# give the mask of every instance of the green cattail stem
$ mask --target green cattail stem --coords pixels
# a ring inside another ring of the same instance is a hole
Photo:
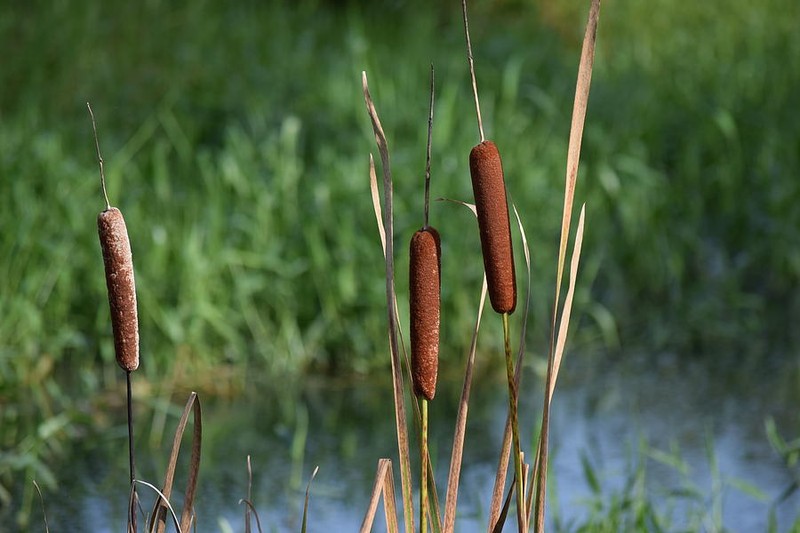
[[[135,484],[135,457],[134,450],[133,427],[132,393],[131,378],[131,371],[126,371],[127,393],[127,416],[129,444],[129,458],[130,482],[132,489],[132,498],[130,503],[129,516],[130,529],[135,533],[137,530],[137,517],[136,513],[137,501],[137,494]]]
[[[518,525],[520,533],[525,531],[527,523],[525,500],[525,482],[522,471],[521,451],[518,424],[518,392],[514,377],[514,365],[511,352],[509,322],[508,320],[509,314],[503,312],[502,317],[504,335],[505,355],[509,395],[509,404],[512,433],[513,450],[516,480]]]
[[[421,533],[426,533],[427,529],[428,499],[428,478],[427,480],[428,467],[428,400],[423,397],[420,398],[421,408],[421,432],[420,461],[421,465],[420,512],[420,529]]]

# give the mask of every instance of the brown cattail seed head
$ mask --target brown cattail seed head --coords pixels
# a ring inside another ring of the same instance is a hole
[[[413,382],[415,394],[429,400],[433,400],[436,390],[440,328],[440,315],[441,251],[439,234],[434,228],[428,227],[417,231],[411,238],[409,280],[410,302],[411,361]]]
[[[472,149],[470,156],[470,169],[479,227],[482,250],[490,300],[493,308],[498,313],[513,313],[516,305],[516,285],[509,217],[501,158],[496,145],[490,141],[483,141]]]
[[[135,285],[131,249],[124,218],[119,209],[112,207],[98,214],[98,228],[104,263],[117,363],[124,371],[131,372],[139,367],[139,337]]]

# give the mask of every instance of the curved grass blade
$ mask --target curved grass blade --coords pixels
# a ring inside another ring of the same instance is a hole
[[[259,533],[262,533],[262,529],[257,511],[252,503],[250,499],[240,499],[238,503],[241,505],[243,502],[246,506],[247,511],[246,512],[248,515],[251,514],[255,517],[256,523]],[[250,533],[251,529],[250,523],[248,521],[246,524],[246,533]]]
[[[556,319],[559,302],[568,237],[571,220],[584,125],[591,81],[600,6],[600,0],[592,0],[589,12],[583,43],[577,78],[568,148],[565,191],[558,259],[557,264],[557,276],[551,330],[551,336],[541,429],[537,457],[535,461],[536,494],[535,515],[535,531],[540,532],[544,530],[544,524],[549,428],[549,415],[555,351]]]
[[[304,505],[302,522],[301,533],[306,533],[307,527],[307,519],[309,503],[310,488],[312,483],[318,472],[320,466],[316,466],[308,482],[305,494],[305,500]]]
[[[196,393],[192,392],[189,397],[176,430],[162,490],[165,497],[156,501],[153,509],[148,531],[159,533],[163,533],[165,526],[165,512],[164,501],[168,502],[172,489],[179,451],[190,413],[194,412],[194,422],[189,470],[184,498],[184,505],[181,518],[179,531],[188,531],[193,521],[193,504],[196,491],[200,463],[202,434],[202,416],[200,402]]]
[[[43,516],[43,520],[45,529],[45,533],[49,533],[49,529],[48,525],[47,518],[43,496],[39,486],[36,480],[32,480],[32,483],[35,488],[37,493],[39,497],[40,502]]]
[[[164,512],[165,516],[164,521],[166,518],[166,512],[169,512],[174,524],[176,531],[182,531],[180,522],[166,494],[153,485],[145,481],[136,479],[133,483],[139,483],[153,490],[158,496],[156,504]]]
[[[383,217],[386,236],[384,247],[386,268],[386,289],[387,309],[395,408],[395,418],[399,453],[405,532],[413,533],[414,527],[413,496],[411,486],[411,472],[407,428],[403,391],[404,387],[397,337],[397,316],[395,310],[396,298],[394,284],[393,225],[393,189],[387,141],[368,88],[366,72],[362,72],[362,86],[367,110],[371,120],[382,163],[384,179],[384,212]]]

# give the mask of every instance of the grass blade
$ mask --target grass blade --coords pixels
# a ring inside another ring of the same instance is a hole
[[[574,297],[578,267],[580,259],[584,229],[585,215],[585,203],[581,208],[570,268],[570,275],[568,289],[560,320],[558,336],[554,353],[553,372],[549,393],[551,402],[553,396],[558,375],[565,347],[570,322],[572,306]]]
[[[247,496],[246,500],[248,503],[252,501],[252,476],[251,457],[248,453],[247,460],[248,486],[247,487]],[[245,513],[245,533],[251,533],[251,505],[247,505]]]
[[[39,498],[43,516],[43,520],[45,529],[45,533],[49,533],[49,528],[47,520],[47,515],[45,510],[45,506],[43,496],[39,486],[36,480],[32,480],[32,483],[35,488]]]
[[[371,531],[380,498],[383,494],[384,500],[384,509],[388,532],[392,533],[396,533],[400,530],[397,521],[391,460],[383,458],[379,460],[375,480],[369,505],[360,529],[360,533],[368,533]]]
[[[240,504],[244,503],[246,507],[246,512],[248,515],[251,514],[255,517],[257,526],[259,533],[262,533],[262,529],[257,511],[256,510],[250,499],[240,499],[238,503]],[[247,521],[245,532],[250,533],[251,529],[250,523]]]
[[[158,495],[156,505],[164,515],[164,523],[166,519],[166,513],[169,512],[170,516],[177,531],[182,531],[180,522],[166,494],[153,485],[145,481],[136,479],[133,483],[139,483],[153,490]]]
[[[179,422],[175,435],[162,490],[163,498],[156,501],[152,513],[151,520],[148,530],[163,533],[165,526],[165,503],[168,503],[171,494],[178,457],[182,440],[190,413],[194,412],[194,422],[189,470],[179,531],[189,531],[194,518],[193,505],[196,490],[201,454],[202,428],[202,418],[200,402],[196,393],[192,391],[190,395]]]
[[[307,519],[309,503],[310,490],[311,484],[316,476],[320,466],[316,466],[308,482],[305,494],[305,498],[301,530],[302,533],[306,533],[307,529]]]
[[[568,236],[571,220],[584,125],[589,94],[595,52],[596,34],[601,0],[592,0],[585,32],[577,78],[568,148],[565,183],[565,191],[557,269],[557,277],[553,310],[550,345],[540,437],[535,464],[536,492],[535,515],[535,531],[540,532],[544,531],[544,524],[549,428],[550,401],[552,394],[555,351],[556,320],[563,274]]]
[[[386,289],[387,309],[395,408],[395,418],[399,453],[405,532],[414,533],[414,523],[413,500],[411,485],[411,472],[406,417],[404,403],[403,379],[397,339],[397,315],[395,311],[396,298],[394,284],[393,233],[393,186],[387,141],[368,88],[366,72],[362,72],[362,86],[367,110],[371,120],[382,163],[384,179],[384,213],[383,217],[386,235],[384,249],[386,268]]]
[[[477,341],[487,294],[487,282],[484,274],[477,317],[473,333],[464,378],[454,434],[445,505],[445,514],[444,529],[445,533],[450,533],[454,532],[458,492],[463,453],[471,385],[477,346]]]

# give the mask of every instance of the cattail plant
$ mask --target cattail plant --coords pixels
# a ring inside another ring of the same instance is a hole
[[[131,248],[124,217],[119,209],[110,205],[106,189],[102,158],[99,146],[95,120],[90,104],[87,104],[92,123],[101,181],[101,186],[105,201],[105,208],[97,217],[98,230],[104,263],[116,359],[119,366],[126,372],[131,498],[129,510],[129,531],[136,531],[136,511],[135,469],[133,436],[131,373],[139,367],[139,340],[137,306]]]
[[[434,102],[434,69],[431,65],[430,98],[426,158],[423,227],[413,234],[410,244],[409,292],[411,351],[411,369],[414,392],[421,404],[420,458],[421,469],[420,512],[421,532],[427,532],[427,511],[428,437],[428,401],[433,400],[436,390],[440,329],[441,259],[441,249],[440,236],[436,229],[429,225],[429,206],[431,142]]]
[[[509,413],[511,421],[516,482],[518,527],[520,532],[526,531],[527,525],[525,498],[525,482],[523,474],[517,415],[518,395],[510,344],[508,317],[516,308],[516,280],[505,183],[499,151],[494,143],[485,138],[482,121],[469,31],[466,0],[462,0],[462,8],[468,61],[476,112],[480,141],[470,152],[470,171],[489,295],[493,309],[502,316],[509,397]]]

